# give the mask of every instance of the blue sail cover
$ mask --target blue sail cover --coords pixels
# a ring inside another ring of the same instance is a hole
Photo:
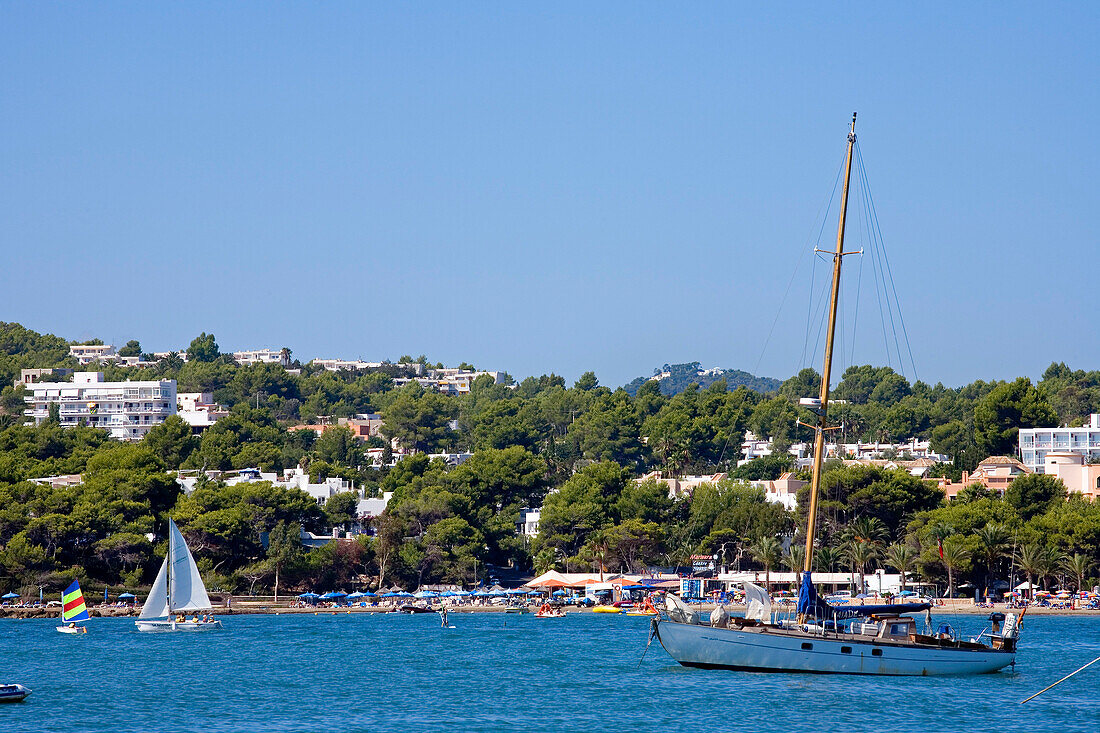
[[[807,616],[818,617],[817,612],[819,601],[814,585],[813,585],[810,572],[804,572],[802,575],[802,580],[798,595],[796,612],[800,617]]]
[[[809,571],[802,574],[802,582],[799,592],[796,612],[801,616],[823,620],[840,620],[864,617],[881,614],[897,615],[924,611],[930,609],[931,605],[927,603],[917,603],[833,606],[817,596]]]

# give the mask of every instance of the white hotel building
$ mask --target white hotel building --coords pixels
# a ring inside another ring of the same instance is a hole
[[[1100,414],[1091,414],[1086,424],[1080,427],[1036,428],[1023,428],[1019,430],[1019,447],[1021,462],[1035,473],[1046,473],[1046,457],[1050,452],[1069,453],[1083,456],[1084,460],[1100,460]]]
[[[168,416],[177,413],[176,380],[147,381],[104,382],[102,372],[76,372],[72,382],[40,382],[26,386],[28,407],[24,414],[38,425],[48,418],[50,405],[58,403],[61,426],[70,427],[83,423],[93,427],[109,430],[112,438],[127,440],[141,439],[152,426],[162,423]]]

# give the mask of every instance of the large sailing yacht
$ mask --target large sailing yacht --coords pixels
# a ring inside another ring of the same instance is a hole
[[[796,618],[775,622],[767,590],[746,583],[747,610],[744,617],[732,617],[718,610],[707,624],[671,593],[666,600],[666,612],[653,620],[653,634],[671,657],[684,666],[757,671],[835,673],[881,675],[951,675],[995,672],[1014,662],[1020,624],[1014,614],[992,613],[988,645],[977,638],[963,641],[946,625],[936,633],[918,633],[916,621],[909,613],[927,612],[926,625],[931,632],[930,604],[920,603],[866,606],[831,606],[817,596],[811,574],[827,420],[834,339],[837,316],[844,245],[845,225],[854,146],[856,117],[854,113],[848,135],[844,182],[833,262],[831,297],[820,396],[800,401],[818,416],[803,569]]]

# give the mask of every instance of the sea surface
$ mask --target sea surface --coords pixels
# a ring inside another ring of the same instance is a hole
[[[24,704],[0,705],[0,731],[411,731],[592,730],[881,731],[978,731],[1039,729],[1066,732],[1100,730],[1100,663],[1022,707],[1019,701],[1100,655],[1100,617],[1027,617],[1016,670],[976,677],[894,678],[728,672],[681,668],[654,642],[644,657],[650,621],[640,617],[576,614],[557,620],[538,620],[531,615],[451,614],[452,629],[441,629],[436,615],[339,614],[226,617],[224,630],[194,634],[145,634],[136,632],[131,619],[92,619],[88,635],[76,637],[55,633],[56,621],[0,619],[0,682],[23,682],[35,691]],[[984,616],[936,617],[974,635],[985,626]]]

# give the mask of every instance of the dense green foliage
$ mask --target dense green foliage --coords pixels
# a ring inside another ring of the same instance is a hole
[[[210,391],[231,413],[197,438],[179,418],[171,418],[136,445],[118,446],[95,428],[22,427],[22,389],[7,385],[0,394],[0,583],[47,583],[76,568],[101,581],[139,583],[154,573],[167,515],[175,516],[215,586],[242,591],[304,584],[470,582],[489,565],[613,571],[685,564],[692,553],[718,554],[731,563],[772,569],[800,564],[799,547],[777,559],[770,539],[789,538],[802,523],[746,482],[774,479],[792,467],[783,454],[736,468],[745,432],[774,436],[779,447],[811,436],[795,422],[808,419],[796,398],[817,393],[821,378],[808,368],[767,393],[723,382],[679,385],[672,396],[657,381],[643,381],[634,392],[608,389],[588,372],[571,387],[558,375],[531,377],[510,385],[479,377],[467,395],[448,396],[411,384],[395,389],[393,380],[410,375],[415,362],[409,357],[371,372],[329,372],[302,364],[238,366],[220,350],[213,334],[202,333],[189,345],[187,363],[173,355],[148,368],[101,367],[108,379],[177,379],[180,391]],[[877,565],[912,561],[925,575],[978,579],[1006,572],[1005,549],[993,551],[997,532],[978,540],[991,522],[1050,561],[1058,553],[1100,561],[1100,538],[1091,504],[1062,500],[1064,490],[1039,476],[1020,483],[1002,500],[970,488],[952,506],[942,506],[941,492],[902,471],[831,465],[822,484],[822,546],[814,565],[868,571]],[[978,382],[956,389],[910,381],[887,367],[855,366],[845,371],[834,394],[847,401],[833,408],[845,440],[925,437],[956,461],[936,471],[956,476],[993,452],[1012,452],[1017,428],[1075,421],[1100,408],[1100,372],[1077,372],[1054,363],[1040,381]],[[304,552],[296,532],[355,524],[354,508],[346,497],[319,506],[303,494],[260,483],[227,486],[206,480],[189,496],[180,496],[169,470],[288,469],[305,466],[313,479],[344,477],[370,495],[393,491],[388,511],[371,523],[372,536]],[[423,452],[470,451],[474,458],[456,468],[417,454],[388,469],[374,469],[348,430],[290,431],[286,428],[322,415],[339,417],[380,411],[387,436]],[[10,385],[22,367],[76,367],[68,357],[68,341],[0,323],[0,375]],[[730,478],[682,500],[670,501],[663,483],[633,480],[651,469],[673,476],[730,472]],[[541,535],[531,544],[515,531],[521,508],[543,506]],[[26,479],[84,472],[83,486],[52,489]],[[951,568],[929,554],[942,538],[950,551]]]

